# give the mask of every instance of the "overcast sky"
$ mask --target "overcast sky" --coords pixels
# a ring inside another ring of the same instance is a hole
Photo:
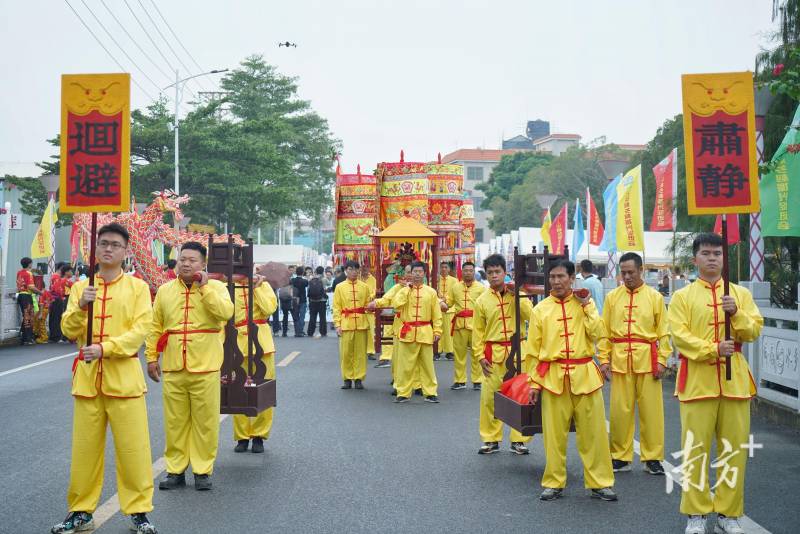
[[[499,148],[501,138],[524,133],[526,119],[549,119],[554,132],[581,134],[585,142],[602,135],[617,143],[646,143],[664,120],[680,112],[680,74],[752,70],[754,58],[772,27],[771,0],[706,0],[478,1],[435,0],[289,1],[155,0],[162,14],[198,64],[205,69],[234,68],[248,54],[262,54],[283,73],[299,77],[300,94],[328,121],[334,135],[343,141],[343,167],[350,171],[358,163],[371,170],[378,161],[395,161],[403,147],[407,160],[428,160],[459,148]],[[0,0],[0,64],[3,74],[0,90],[0,163],[40,161],[54,152],[44,141],[59,131],[60,74],[120,71],[63,0]],[[192,73],[200,72],[164,24],[149,0],[94,0],[68,0],[117,59],[151,97],[175,78],[131,12],[129,5],[171,64],[185,71],[154,28],[150,16]],[[88,6],[153,82],[133,66],[92,17]],[[151,99],[134,84],[132,107],[144,107]],[[106,5],[158,68],[132,42],[105,8]],[[207,91],[218,88],[212,75],[201,82]],[[297,48],[277,48],[278,41],[297,42]]]

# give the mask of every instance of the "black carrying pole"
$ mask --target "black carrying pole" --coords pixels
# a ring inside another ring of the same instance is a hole
[[[97,213],[93,211],[91,222],[90,250],[89,265],[89,286],[93,288],[95,279],[96,248],[97,234]],[[87,307],[87,313],[88,317],[87,322],[86,346],[92,345],[93,339],[93,302],[88,302]]]
[[[723,296],[730,296],[729,269],[729,247],[728,243],[727,214],[722,214],[721,219],[723,247],[723,264],[722,268],[723,290]],[[726,341],[731,340],[731,317],[729,313],[725,311],[724,318],[724,337]],[[732,377],[731,370],[731,355],[725,356],[725,376],[726,380],[730,381]]]
[[[248,292],[247,315],[245,319],[247,322],[247,327],[248,349],[247,353],[248,361],[248,367],[247,372],[249,377],[254,376],[255,364],[253,360],[253,336],[258,334],[258,328],[253,321],[254,308],[254,294],[253,296],[254,286],[253,273],[251,268],[248,274],[247,282]],[[252,239],[248,239],[248,246],[252,248]]]

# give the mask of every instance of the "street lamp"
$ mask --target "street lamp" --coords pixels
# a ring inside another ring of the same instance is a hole
[[[207,72],[193,75],[179,80],[179,72],[176,68],[176,82],[164,88],[163,91],[171,87],[175,86],[175,96],[174,119],[173,125],[174,129],[174,168],[174,191],[177,196],[179,193],[179,108],[182,85],[187,81],[199,77],[207,75],[227,72],[229,69],[217,69]]]

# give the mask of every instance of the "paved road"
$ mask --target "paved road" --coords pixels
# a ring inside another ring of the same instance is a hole
[[[365,391],[340,391],[336,337],[325,339],[277,338],[278,361],[294,350],[302,353],[287,366],[278,369],[279,399],[272,436],[263,455],[232,453],[231,418],[223,421],[213,492],[200,493],[191,489],[155,493],[155,511],[150,515],[162,533],[248,532],[257,529],[284,533],[333,532],[596,532],[682,532],[685,524],[678,512],[679,493],[665,494],[664,480],[637,470],[617,476],[618,503],[590,500],[583,489],[580,463],[571,437],[569,457],[569,481],[565,499],[546,504],[537,499],[544,464],[541,436],[534,437],[531,456],[519,457],[506,452],[486,457],[477,455],[478,392],[451,392],[452,362],[436,362],[442,404],[425,404],[418,397],[406,405],[391,404],[388,369],[369,368]],[[70,445],[72,403],[69,394],[71,356],[3,376],[7,370],[75,351],[72,345],[0,348],[0,476],[1,534],[43,533],[64,516]],[[791,430],[753,420],[754,439],[765,444],[748,466],[746,513],[769,532],[800,532],[800,436]],[[150,392],[147,397],[154,462],[163,454],[164,444],[160,385],[149,382]],[[678,404],[666,393],[667,450],[679,450]],[[102,504],[115,494],[113,451],[109,438]],[[127,519],[116,512],[98,531],[102,533],[127,533]]]

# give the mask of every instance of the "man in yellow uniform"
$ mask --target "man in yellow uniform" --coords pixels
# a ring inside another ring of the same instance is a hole
[[[611,380],[610,431],[612,465],[615,472],[630,471],[633,457],[634,421],[635,409],[638,404],[641,449],[640,456],[646,472],[653,475],[665,475],[661,462],[664,458],[664,416],[661,377],[665,371],[671,350],[667,317],[662,294],[646,285],[642,279],[643,265],[642,257],[629,251],[621,256],[619,266],[624,285],[613,290],[606,297],[602,315],[608,337],[602,339],[599,344],[600,370]]]
[[[433,345],[440,337],[442,330],[442,311],[436,291],[423,283],[425,276],[425,264],[415,260],[411,265],[411,284],[401,289],[393,299],[393,307],[400,312],[400,320],[402,325],[398,334],[398,347],[394,354],[393,362],[396,367],[395,375],[396,379],[395,384],[397,391],[396,403],[408,402],[412,391],[415,367],[419,367],[422,391],[426,402],[438,403],[437,389],[438,385],[433,362]]]
[[[259,275],[255,275],[254,279],[252,319],[257,329],[257,338],[263,352],[262,361],[266,367],[266,379],[275,379],[274,341],[268,319],[277,308],[277,298],[269,283],[265,283]],[[274,408],[268,408],[254,418],[239,414],[233,416],[233,433],[237,444],[234,449],[235,452],[246,452],[252,438],[252,453],[264,453],[263,443],[269,436],[273,420]],[[244,356],[243,369],[248,370],[248,315],[249,297],[246,276],[235,282],[242,285],[235,288],[235,325],[238,331],[237,342],[240,350]]]
[[[499,450],[499,443],[503,437],[503,423],[494,417],[494,395],[500,388],[507,370],[505,364],[511,352],[512,338],[515,332],[516,322],[515,298],[513,291],[506,289],[505,281],[506,271],[505,259],[500,254],[493,254],[486,258],[483,265],[490,287],[475,300],[472,327],[472,353],[478,357],[484,379],[480,397],[479,430],[483,444],[478,451],[479,454],[491,454]],[[510,435],[511,451],[519,455],[530,454],[525,444],[532,438],[523,436],[513,428]],[[520,302],[521,323],[529,319],[532,309],[531,301],[524,297]]]
[[[467,353],[472,343],[473,317],[476,300],[486,291],[486,287],[475,281],[475,268],[474,263],[467,261],[462,266],[462,281],[452,285],[447,295],[447,305],[450,311],[451,321],[444,321],[443,330],[451,330],[454,355],[454,382],[450,389],[455,390],[462,390],[466,388],[466,381]],[[482,369],[480,365],[481,354],[473,352],[471,359],[471,377],[474,390],[480,390],[483,379]]]
[[[367,345],[366,350],[368,360],[376,360],[374,340],[376,320],[375,314],[371,313],[366,315],[368,326]],[[359,280],[366,284],[369,288],[371,292],[370,301],[374,299],[377,291],[377,280],[370,272],[370,265],[366,262],[360,266],[360,271]]]
[[[367,284],[359,280],[359,265],[356,261],[350,260],[345,263],[346,280],[335,287],[333,303],[333,318],[335,327],[339,336],[339,349],[341,373],[344,383],[341,389],[363,389],[363,383],[366,373],[366,355],[369,336],[369,326],[366,307],[373,298],[374,293]]]
[[[716,234],[703,233],[697,236],[693,243],[694,262],[700,277],[691,284],[675,292],[670,302],[668,314],[673,343],[680,355],[680,365],[676,387],[681,416],[683,461],[687,468],[683,470],[684,481],[680,512],[688,516],[686,534],[699,534],[705,531],[705,515],[714,512],[718,514],[715,533],[738,534],[743,532],[738,520],[744,513],[744,483],[747,454],[740,449],[750,441],[750,400],[757,391],[741,347],[742,343],[756,341],[763,327],[763,319],[749,292],[740,286],[730,283],[730,296],[723,296],[722,259],[724,241]],[[708,460],[715,437],[718,460],[724,458],[717,470],[717,481],[712,499],[709,490]],[[731,315],[731,340],[725,340],[725,312]],[[731,380],[726,380],[726,365],[731,365]],[[738,473],[736,477],[724,477],[729,472]]]
[[[534,308],[528,330],[527,350],[534,358],[529,371],[531,384],[531,403],[535,404],[542,397],[542,419],[546,465],[542,480],[543,491],[539,499],[547,501],[561,497],[566,483],[566,451],[571,419],[575,422],[577,447],[584,467],[584,486],[591,491],[591,497],[609,501],[618,500],[613,488],[614,480],[606,426],[605,410],[602,392],[603,376],[593,360],[594,344],[606,335],[603,322],[589,294],[579,297],[573,293],[572,286],[575,276],[575,264],[566,260],[558,260],[552,264],[549,273],[551,293]]]
[[[439,353],[434,355],[434,359],[439,360],[442,356],[449,360],[454,360],[454,345],[450,325],[453,319],[453,311],[448,309],[447,299],[450,291],[458,282],[457,278],[451,276],[451,266],[448,262],[442,261],[440,265],[437,293],[439,297],[443,315],[442,319],[443,323],[443,329],[441,338],[438,345]]]
[[[67,497],[69,513],[64,521],[51,529],[52,534],[62,534],[93,529],[93,515],[102,492],[106,428],[110,424],[114,440],[117,487],[121,512],[132,516],[133,530],[140,534],[155,534],[156,530],[145,514],[152,511],[153,481],[147,412],[144,394],[147,390],[137,354],[147,334],[152,315],[149,289],[146,283],[131,276],[124,276],[121,266],[126,254],[129,236],[125,228],[116,223],[100,227],[97,239],[97,260],[99,271],[93,287],[88,279],[76,283],[71,289],[69,301],[61,321],[62,333],[81,347],[79,355],[73,363],[71,390],[74,400],[70,480]],[[87,341],[88,305],[93,302],[92,341]]]
[[[152,324],[146,343],[148,374],[154,381],[159,381],[163,370],[164,375],[163,396],[166,448],[165,453],[167,476],[159,482],[159,490],[169,490],[185,485],[185,469],[191,463],[196,490],[210,490],[212,473],[218,446],[220,400],[220,370],[223,360],[224,324],[233,316],[234,306],[226,287],[221,281],[209,280],[206,271],[206,248],[198,242],[187,242],[181,248],[178,260],[178,278],[160,286],[155,297]],[[163,365],[159,364],[159,353],[163,353]]]

